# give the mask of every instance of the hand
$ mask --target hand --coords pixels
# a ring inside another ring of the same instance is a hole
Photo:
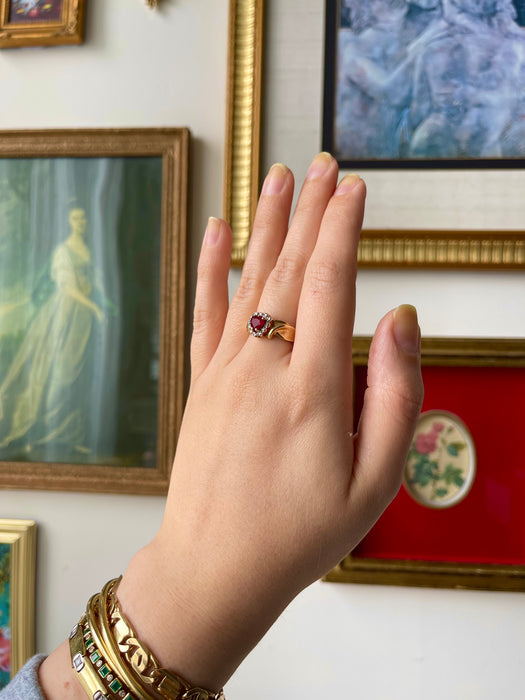
[[[282,165],[273,166],[265,182],[239,289],[228,307],[227,281],[232,235],[225,221],[210,219],[200,258],[191,353],[192,381],[176,455],[164,521],[156,539],[134,558],[121,583],[119,598],[139,635],[167,667],[206,687],[219,688],[297,593],[337,564],[363,537],[397,492],[422,398],[419,349],[420,335],[414,308],[405,306],[387,314],[379,324],[370,352],[367,389],[357,437],[350,437],[353,430],[351,346],[354,320],[356,256],[365,198],[365,184],[356,176],[346,176],[337,187],[337,162],[323,153],[311,165],[289,228],[294,176]],[[258,310],[297,326],[295,342],[254,338],[245,331],[250,314]]]

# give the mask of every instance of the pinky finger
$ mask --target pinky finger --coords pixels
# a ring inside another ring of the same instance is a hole
[[[231,230],[227,223],[223,220],[210,217],[206,230],[199,260],[193,323],[193,332],[191,344],[191,354],[192,380],[204,371],[215,353],[223,332],[229,304],[228,295],[228,277],[230,262],[232,239]]]

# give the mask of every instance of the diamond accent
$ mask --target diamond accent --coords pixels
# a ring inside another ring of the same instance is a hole
[[[79,673],[84,669],[85,664],[82,655],[78,652],[73,658],[72,660],[74,669]]]

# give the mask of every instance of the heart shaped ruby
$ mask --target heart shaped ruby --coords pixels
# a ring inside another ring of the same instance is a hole
[[[250,333],[256,337],[261,337],[265,335],[269,330],[271,326],[272,322],[271,317],[267,314],[263,312],[255,312],[250,318],[247,325],[247,328]]]
[[[259,316],[253,316],[250,320],[250,322],[251,326],[254,331],[258,332],[262,330],[266,322],[267,321],[263,318]]]

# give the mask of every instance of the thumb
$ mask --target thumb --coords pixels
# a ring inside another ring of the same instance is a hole
[[[363,502],[376,501],[384,509],[396,494],[400,486],[404,467],[423,400],[423,383],[421,375],[420,351],[421,337],[416,310],[413,306],[403,305],[385,315],[379,324],[370,347],[365,398],[356,439],[353,478],[354,495]]]

